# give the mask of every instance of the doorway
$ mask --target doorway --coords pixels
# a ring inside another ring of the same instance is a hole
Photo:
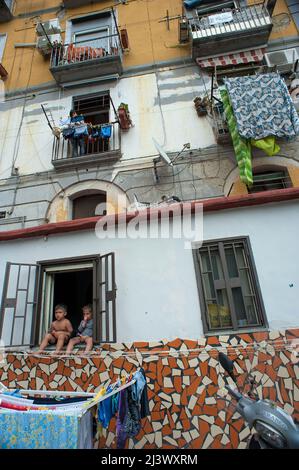
[[[90,269],[75,271],[54,273],[53,307],[54,306],[61,303],[67,306],[68,313],[67,317],[72,324],[75,333],[82,319],[82,307],[88,304],[92,304],[93,298],[93,270]],[[52,322],[55,318],[53,310]]]

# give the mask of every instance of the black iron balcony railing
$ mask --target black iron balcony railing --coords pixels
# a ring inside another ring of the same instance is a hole
[[[228,35],[239,33],[265,27],[272,25],[271,17],[266,7],[262,4],[258,4],[221,13],[200,18],[197,13],[197,18],[189,20],[193,39],[199,39],[210,38],[215,36]]]
[[[98,77],[120,75],[122,72],[122,48],[119,35],[120,34],[116,33],[111,35],[97,37],[87,40],[67,44],[53,43],[50,62],[50,70],[58,84],[63,84],[70,82],[94,79]]]
[[[121,135],[119,123],[117,121],[112,123],[104,124],[94,127],[88,126],[88,135],[78,138],[70,137],[72,138],[65,139],[62,134],[58,137],[54,137],[52,152],[52,162],[54,166],[68,167],[89,164],[95,161],[98,163],[104,161],[102,162],[117,160],[121,157]],[[100,131],[102,127],[105,132]]]

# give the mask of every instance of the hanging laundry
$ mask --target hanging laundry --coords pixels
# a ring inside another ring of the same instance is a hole
[[[268,74],[260,74],[248,76],[229,78],[225,78],[224,82],[228,92],[240,136],[247,139],[261,139],[269,136],[273,136],[290,138],[299,135],[299,118],[294,105],[284,81],[277,73],[270,73]]]
[[[131,387],[127,389],[128,408],[128,412],[125,418],[125,422],[124,426],[127,436],[131,438],[136,436],[139,432],[141,428],[140,417],[140,407],[138,403],[133,399],[132,394],[132,389]]]
[[[79,418],[75,410],[68,412],[64,411],[23,411],[14,412],[10,410],[1,410],[0,415],[0,449],[63,449],[92,448],[92,438],[91,415],[89,411]]]
[[[106,138],[109,139],[111,137],[112,133],[112,126],[110,125],[102,125],[100,130],[100,134],[102,138]]]
[[[132,386],[132,397],[135,402],[140,403],[141,396],[145,385],[146,385],[146,380],[141,370],[135,371],[134,378],[136,381]]]
[[[221,89],[220,92],[222,101],[224,106],[224,110],[228,126],[232,139],[236,157],[240,173],[240,180],[248,186],[251,186],[253,183],[252,165],[251,156],[251,148],[249,143],[245,139],[241,137],[238,131],[237,122],[230,101],[228,93],[226,89]]]
[[[119,407],[116,427],[117,435],[117,449],[121,449],[125,448],[126,441],[128,436],[125,427],[126,419],[128,412],[128,402],[127,389],[125,389],[120,391],[119,398]]]
[[[148,390],[146,378],[144,369],[140,367],[140,371],[144,378],[145,382],[144,388],[143,388],[140,401],[141,408],[140,411],[140,418],[142,419],[145,417],[150,415],[149,401],[148,396]]]
[[[113,415],[112,408],[112,396],[108,397],[99,403],[98,410],[98,419],[101,424],[102,424],[103,428],[107,428]],[[110,385],[107,389],[107,394],[109,394],[113,389]]]

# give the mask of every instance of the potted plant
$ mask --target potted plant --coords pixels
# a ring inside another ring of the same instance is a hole
[[[203,97],[205,98],[198,97],[194,98],[193,103],[194,101],[195,106],[198,116],[203,116],[207,115],[209,104],[209,100],[207,96]]]

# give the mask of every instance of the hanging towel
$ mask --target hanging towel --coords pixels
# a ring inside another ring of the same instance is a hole
[[[102,424],[103,428],[108,428],[108,426],[113,415],[112,410],[112,395],[99,403],[98,410],[98,421]],[[112,391],[112,387],[108,387],[107,390],[107,394],[108,394]]]
[[[230,78],[225,78],[224,81],[232,106],[240,136],[247,139],[260,139],[271,136],[290,138],[294,137],[299,134],[299,118],[294,105],[284,81],[278,74],[274,73],[256,75]]]
[[[87,125],[85,124],[81,125],[79,125],[75,127],[74,132],[74,137],[80,137],[80,138],[86,135],[88,136],[88,132]]]
[[[139,404],[145,384],[146,384],[146,380],[144,376],[141,371],[142,370],[138,370],[134,375],[134,379],[137,381],[132,385],[132,396],[133,400]]]
[[[220,90],[222,101],[224,106],[224,110],[228,126],[232,139],[236,157],[240,173],[240,178],[242,182],[249,186],[253,184],[252,164],[251,159],[251,149],[250,144],[245,139],[241,137],[238,131],[237,124],[231,104],[229,98],[228,93],[226,89],[222,89]]]
[[[139,406],[134,400],[132,396],[132,389],[131,387],[127,389],[128,408],[128,412],[125,419],[124,428],[127,435],[127,436],[131,438],[136,436],[139,432],[141,428],[140,419],[140,411]]]

